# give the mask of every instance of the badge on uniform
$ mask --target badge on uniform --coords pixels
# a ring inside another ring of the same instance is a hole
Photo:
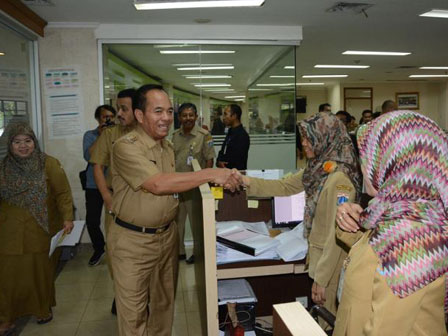
[[[348,202],[348,195],[343,193],[338,193],[337,196],[337,206],[338,206],[344,203]]]
[[[192,164],[193,158],[194,160],[193,156],[189,155],[187,158],[187,162],[186,162],[188,166],[191,166]]]

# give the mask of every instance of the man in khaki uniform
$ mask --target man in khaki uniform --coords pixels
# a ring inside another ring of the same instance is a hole
[[[93,146],[91,157],[89,162],[93,164],[94,176],[95,182],[100,192],[104,202],[105,214],[105,228],[106,240],[110,224],[114,221],[111,214],[112,208],[112,179],[110,173],[105,176],[105,170],[110,166],[112,151],[112,147],[114,142],[134,128],[136,123],[132,107],[132,100],[136,90],[134,89],[126,89],[119,92],[117,98],[117,118],[120,124],[106,128],[97,139]],[[113,279],[113,274],[109,259],[107,259],[109,271]],[[116,314],[115,302],[114,300],[111,311]]]
[[[173,121],[173,109],[168,96],[161,86],[153,85],[145,85],[137,90],[133,105],[138,127],[117,141],[113,147],[112,164],[112,184],[114,192],[112,209],[115,215],[115,224],[111,225],[107,239],[108,253],[110,257],[114,274],[114,285],[117,303],[119,335],[124,336],[170,336],[173,322],[174,300],[177,278],[178,256],[178,231],[174,221],[178,204],[176,193],[183,192],[208,182],[220,184],[232,190],[238,186],[237,172],[227,169],[205,169],[198,172],[175,173],[174,153],[171,144],[165,140]],[[149,295],[151,297],[149,315],[147,308]]]
[[[207,168],[212,168],[215,155],[213,144],[213,139],[208,131],[196,125],[196,121],[198,117],[196,106],[191,103],[184,103],[179,108],[179,119],[182,127],[173,133],[172,140],[174,148],[176,167],[176,172],[189,172],[193,171],[192,160],[197,159],[202,169]],[[179,231],[179,259],[185,259],[186,256],[184,239],[187,214],[192,228],[193,238],[195,237],[195,231],[193,221],[193,197],[197,196],[198,190],[195,189],[179,194],[179,209],[176,221]],[[187,261],[187,263],[194,263],[194,254]]]

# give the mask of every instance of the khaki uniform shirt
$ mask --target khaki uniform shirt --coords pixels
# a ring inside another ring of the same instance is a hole
[[[338,171],[329,175],[320,194],[316,209],[310,234],[308,238],[309,244],[309,274],[320,286],[327,287],[330,279],[333,275],[336,270],[339,258],[344,251],[345,245],[340,242],[336,239],[336,223],[335,218],[338,204],[342,202],[354,202],[356,194],[355,188],[348,177],[343,173]],[[247,194],[250,196],[266,197],[271,196],[283,196],[296,194],[304,190],[302,182],[303,171],[302,171],[283,180],[266,180],[254,178],[250,178],[250,185],[247,190]]]
[[[176,172],[186,172],[193,171],[192,165],[189,161],[190,156],[195,159],[197,159],[201,167],[205,169],[207,161],[214,158],[215,154],[212,137],[209,132],[196,125],[195,125],[189,134],[184,134],[182,127],[173,133],[172,140],[175,154],[176,166]]]
[[[89,162],[93,164],[99,164],[105,167],[110,167],[111,163],[112,147],[116,140],[117,140],[126,134],[130,132],[133,128],[128,126],[115,125],[115,126],[106,128],[101,134],[98,138],[93,146],[91,157]],[[106,174],[106,182],[108,187],[111,188],[112,182],[111,174]]]
[[[112,211],[123,221],[142,227],[159,227],[170,223],[175,217],[179,201],[172,195],[155,195],[142,188],[142,184],[152,176],[161,173],[171,173],[175,171],[174,153],[171,144],[167,141],[155,142],[139,125],[137,128],[115,142],[112,155],[112,185],[114,192]]]

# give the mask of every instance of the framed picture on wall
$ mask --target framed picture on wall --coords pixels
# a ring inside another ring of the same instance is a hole
[[[396,101],[399,109],[419,109],[419,93],[417,92],[408,92],[406,93],[396,93]]]

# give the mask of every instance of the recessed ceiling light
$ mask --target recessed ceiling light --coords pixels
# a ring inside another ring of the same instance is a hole
[[[4,56],[6,54],[4,52],[0,52],[0,56]]]
[[[182,75],[187,79],[228,79],[233,77],[230,75],[203,75],[197,74],[199,75]]]
[[[145,10],[168,9],[191,8],[205,8],[228,7],[257,7],[262,6],[265,0],[207,0],[185,1],[167,0],[135,0],[134,5],[137,10]]]
[[[272,75],[268,77],[272,78],[295,78],[295,76],[293,75]]]
[[[177,68],[177,70],[181,71],[185,71],[196,70],[194,71],[201,70],[233,70],[234,68],[234,66],[201,66],[197,67],[181,67]]]
[[[199,83],[194,83],[193,85],[196,87],[230,87],[231,85],[232,84],[222,83],[205,84]]]
[[[349,76],[345,74],[343,75],[303,75],[302,78],[345,78]]]
[[[236,52],[233,50],[160,50],[160,54],[232,54]]]
[[[256,84],[256,85],[261,87],[265,86],[270,87],[279,87],[291,85],[294,85],[294,83],[272,83],[270,84],[266,83],[262,83],[260,84]]]
[[[225,96],[224,98],[232,99],[233,98],[244,98],[247,96],[241,95],[239,96]]]
[[[371,67],[368,65],[324,65],[318,64],[313,67],[318,68],[338,68],[355,69],[365,69]]]
[[[284,69],[295,69],[295,66],[291,65],[293,66],[284,66]]]
[[[422,66],[424,67],[420,67],[419,69],[426,70],[448,70],[448,66]]]
[[[263,88],[249,88],[248,91],[270,91],[273,89]]]
[[[412,54],[409,52],[393,52],[373,51],[358,51],[348,50],[346,51],[341,54],[346,55],[363,55],[382,56],[406,56]]]
[[[434,9],[432,10],[419,15],[425,17],[443,18],[448,18],[448,10],[436,9]]]
[[[318,86],[325,85],[325,83],[321,82],[308,83],[306,82],[304,83],[296,83],[296,85],[301,86]]]
[[[443,78],[448,77],[448,75],[411,75],[408,77],[413,78]]]

